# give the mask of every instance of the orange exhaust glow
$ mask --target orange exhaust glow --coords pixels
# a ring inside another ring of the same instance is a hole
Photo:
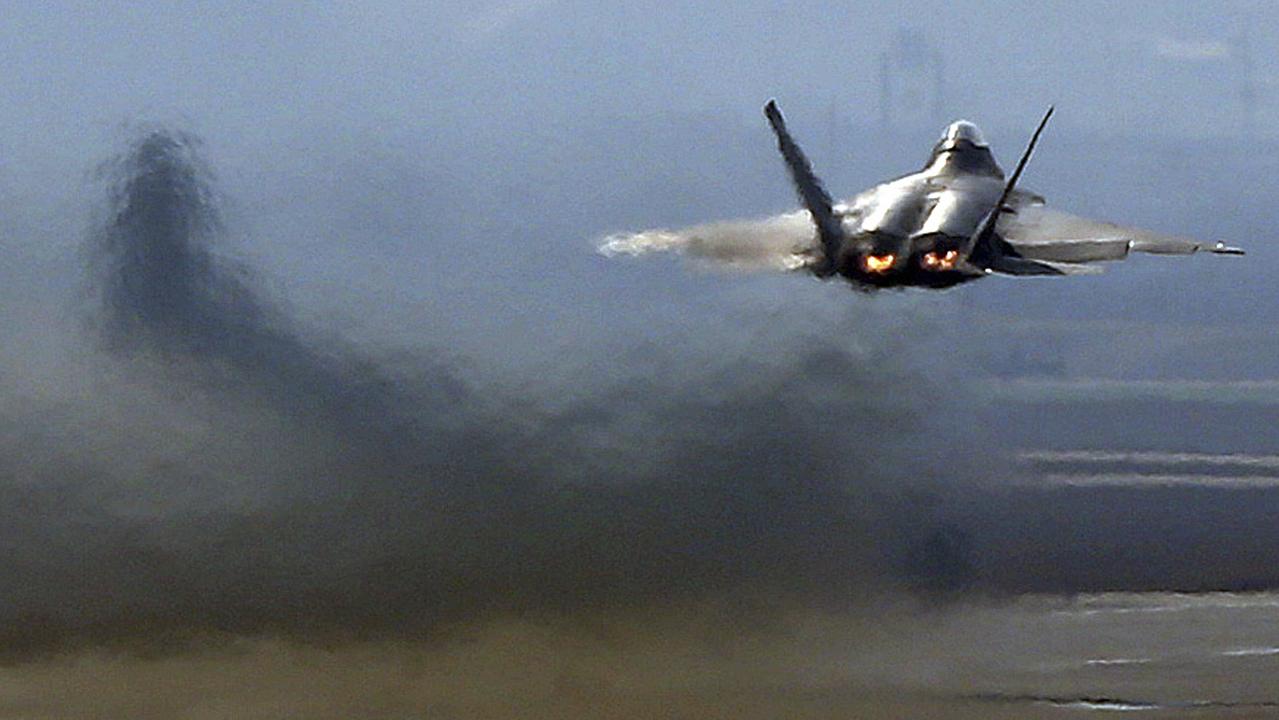
[[[949,250],[944,253],[930,252],[922,256],[921,263],[924,269],[935,271],[944,271],[953,269],[957,263],[960,254],[955,250]]]
[[[878,273],[885,273],[892,269],[896,256],[891,253],[886,255],[867,255],[863,261],[864,267],[867,272]]]

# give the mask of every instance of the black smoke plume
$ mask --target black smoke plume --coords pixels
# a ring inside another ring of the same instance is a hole
[[[427,638],[455,624],[502,617],[577,617],[671,603],[727,602],[732,623],[758,630],[794,607],[848,609],[879,595],[911,590],[942,598],[979,592],[1162,588],[1204,576],[1185,566],[1167,583],[1157,573],[1133,577],[1124,557],[1098,557],[1069,519],[1024,506],[1015,493],[986,491],[982,482],[1001,473],[999,433],[982,425],[960,364],[933,350],[895,315],[877,324],[866,304],[817,327],[759,321],[747,347],[700,337],[600,358],[588,347],[559,384],[514,383],[473,371],[465,382],[457,358],[428,350],[399,359],[299,323],[238,264],[219,254],[226,232],[210,174],[189,135],[159,130],[135,140],[112,168],[109,210],[91,235],[102,353],[88,359],[100,381],[93,392],[42,405],[14,400],[4,421],[0,524],[0,575],[14,580],[0,592],[0,644],[11,659],[96,644],[146,650],[185,646],[209,637],[284,636],[318,642],[355,638]]]
[[[27,579],[0,609],[0,636],[12,655],[89,643],[152,643],[206,635],[280,633],[301,637],[425,634],[449,622],[513,613],[561,613],[714,597],[809,598],[817,604],[843,605],[886,585],[929,583],[926,577],[941,572],[946,587],[963,583],[964,559],[929,539],[938,523],[904,487],[926,492],[933,478],[911,476],[912,432],[929,424],[914,390],[928,384],[878,350],[855,349],[834,335],[811,334],[787,350],[741,352],[701,364],[662,349],[635,363],[620,358],[603,372],[588,363],[581,381],[555,403],[462,381],[454,360],[439,352],[395,360],[297,323],[243,265],[222,254],[227,232],[211,173],[190,134],[157,129],[136,138],[109,168],[109,205],[90,237],[101,343],[118,375],[96,402],[141,416],[101,427],[85,422],[55,431],[121,437],[118,449],[85,462],[71,436],[35,473],[57,484],[22,483],[12,486],[5,532],[19,550],[6,557],[9,571]],[[168,453],[167,422],[196,435],[183,452]]]
[[[325,424],[337,433],[357,436],[378,453],[397,453],[403,436],[421,434],[425,420],[414,405],[429,398],[410,398],[390,368],[356,352],[334,337],[312,343],[277,304],[265,296],[252,272],[225,252],[227,230],[212,173],[200,155],[200,141],[188,133],[162,128],[141,133],[120,156],[104,166],[110,189],[106,211],[90,236],[91,276],[100,305],[97,325],[105,348],[119,357],[154,359],[217,391],[249,394],[290,415]],[[468,391],[439,363],[423,360],[401,370],[417,374],[413,389],[462,413],[470,405],[460,397]]]
[[[247,269],[217,253],[224,227],[208,167],[198,155],[198,140],[186,133],[158,129],[140,135],[123,155],[104,167],[111,186],[106,216],[92,237],[93,273],[102,305],[101,322],[104,339],[112,349],[122,350],[143,347],[169,353],[209,354],[236,357],[245,341],[263,321],[263,309],[250,288]]]

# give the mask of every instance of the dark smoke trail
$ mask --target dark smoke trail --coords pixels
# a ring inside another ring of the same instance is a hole
[[[97,540],[88,546],[51,542],[20,562],[35,579],[13,604],[20,622],[0,622],[0,637],[13,653],[90,642],[126,641],[210,632],[380,635],[428,632],[445,622],[505,613],[563,612],[735,594],[840,605],[899,582],[946,588],[962,586],[968,572],[962,538],[936,530],[936,522],[903,488],[925,491],[933,480],[912,477],[910,438],[926,406],[936,414],[940,402],[909,390],[925,388],[900,362],[853,351],[834,334],[794,338],[795,350],[725,358],[699,372],[683,368],[680,356],[663,354],[662,371],[644,372],[620,363],[552,408],[490,388],[481,393],[461,383],[445,359],[419,355],[398,372],[367,353],[299,326],[257,289],[249,271],[219,252],[226,233],[211,175],[190,135],[161,130],[139,137],[114,164],[110,211],[92,237],[104,346],[123,362],[158,360],[172,371],[154,381],[179,387],[194,380],[231,404],[228,428],[215,427],[206,452],[147,473],[198,474],[199,466],[236,466],[222,452],[269,456],[289,441],[305,449],[305,460],[263,470],[267,502],[245,510],[178,504],[155,519],[104,513],[93,482],[65,487],[57,517],[70,515]],[[232,451],[219,451],[219,437],[250,427],[280,428],[263,413],[286,417],[285,428],[251,435]],[[160,475],[146,481],[161,496],[179,495],[172,479]],[[49,603],[61,594],[74,607]]]
[[[889,580],[874,539],[885,505],[867,495],[884,481],[873,467],[892,455],[868,449],[862,453],[869,467],[848,470],[839,438],[871,411],[885,428],[909,421],[873,399],[831,400],[796,368],[739,367],[717,372],[701,396],[697,380],[636,380],[558,415],[495,458],[471,452],[496,437],[486,425],[467,426],[457,437],[449,463],[411,470],[368,454],[302,478],[284,470],[273,481],[286,489],[318,481],[355,489],[346,499],[302,502],[295,497],[251,511],[180,511],[159,519],[117,517],[96,509],[84,486],[64,486],[55,498],[38,489],[14,492],[6,506],[33,509],[43,520],[37,527],[11,516],[3,532],[31,551],[8,555],[5,571],[28,579],[7,601],[17,616],[0,617],[0,635],[11,654],[100,642],[143,646],[210,633],[282,633],[301,638],[412,636],[430,632],[441,623],[500,615],[616,608],[737,593],[778,603],[802,595],[810,603],[844,605]],[[856,382],[864,370],[845,358],[833,376]],[[602,454],[588,446],[587,435],[606,436],[612,449]],[[822,348],[799,367],[841,359]],[[447,413],[447,407],[425,404],[422,413]]]
[[[1127,548],[1140,532],[1124,523],[1132,498],[1091,516],[1084,496],[1054,500],[1046,513],[1035,496],[984,491],[963,461],[976,455],[984,473],[997,463],[1003,439],[983,428],[964,389],[969,370],[895,314],[878,328],[862,304],[809,330],[761,317],[738,329],[756,340],[744,348],[709,337],[679,337],[631,357],[584,348],[565,370],[573,380],[515,393],[506,377],[484,377],[468,386],[449,357],[425,351],[398,364],[296,321],[259,289],[248,271],[219,252],[225,236],[216,190],[190,136],[161,130],[140,137],[113,166],[110,209],[92,236],[101,335],[111,386],[25,411],[9,397],[0,430],[0,576],[15,580],[0,589],[0,647],[12,657],[99,644],[146,649],[213,636],[280,635],[307,640],[425,637],[458,622],[634,610],[664,603],[739,602],[764,608],[732,616],[735,623],[766,626],[781,607],[849,608],[866,598],[912,588],[946,597],[970,591],[1144,588],[1203,577],[1201,563],[1167,574],[1194,535],[1164,549],[1160,564],[1137,576],[1139,559],[1091,551],[1105,543],[1081,544],[1075,515],[1101,518],[1087,527]],[[1256,537],[1256,553],[1221,567],[1213,582],[1253,578],[1270,533],[1255,533],[1263,507],[1238,527],[1240,538]]]
[[[188,133],[161,129],[142,134],[107,168],[111,184],[107,214],[91,236],[91,275],[101,304],[98,324],[106,348],[120,357],[157,356],[168,365],[196,371],[206,385],[252,393],[288,415],[322,421],[338,433],[359,436],[369,452],[399,452],[404,436],[421,434],[424,422],[414,406],[427,398],[406,395],[406,379],[335,340],[309,341],[260,290],[246,267],[220,251],[226,230],[211,172],[198,153],[200,142]],[[413,391],[450,405],[458,418],[472,405],[466,388],[442,362],[420,362],[413,370]]]
[[[217,254],[216,245],[224,231],[209,171],[197,154],[198,143],[190,134],[156,129],[137,138],[123,156],[107,166],[112,182],[107,218],[92,236],[92,272],[102,304],[101,327],[108,346],[120,351],[142,347],[167,353],[234,354],[237,343],[263,322],[263,310],[250,289],[245,268]]]
[[[117,403],[156,386],[179,389],[179,399],[156,393],[154,412],[199,416],[200,441],[176,457],[129,437],[133,426],[106,418],[81,423],[88,435],[121,436],[123,451],[80,462],[80,440],[60,441],[36,474],[56,482],[15,483],[0,510],[0,540],[21,549],[0,558],[0,572],[29,579],[0,601],[0,641],[15,654],[103,641],[134,645],[156,638],[272,633],[301,637],[422,635],[451,622],[499,615],[627,608],[655,602],[750,597],[834,608],[904,587],[948,595],[999,575],[982,561],[999,555],[982,523],[950,510],[972,480],[957,461],[968,447],[987,447],[946,364],[913,362],[909,339],[858,346],[847,339],[879,335],[860,312],[814,332],[779,329],[753,347],[700,360],[674,347],[659,350],[656,365],[619,358],[594,366],[588,358],[571,396],[545,404],[506,390],[496,378],[481,387],[466,385],[448,358],[425,352],[394,367],[370,351],[301,325],[258,288],[250,272],[219,250],[226,233],[211,175],[188,134],[156,130],[137,139],[113,165],[109,211],[92,236],[102,342],[119,365],[167,371],[115,389]],[[257,494],[243,504],[206,502],[226,476],[251,471]],[[135,484],[146,488],[148,513],[113,500]],[[200,403],[219,404],[221,414],[206,414]]]

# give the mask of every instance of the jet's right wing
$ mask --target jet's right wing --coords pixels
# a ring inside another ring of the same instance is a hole
[[[1156,254],[1185,255],[1203,251],[1220,254],[1243,254],[1242,250],[1220,243],[1202,242],[1192,239],[1163,235],[1149,231],[1081,217],[1048,208],[1036,198],[1010,203],[999,219],[996,232],[1021,258],[1058,263],[1081,263],[1122,260],[1132,251]]]

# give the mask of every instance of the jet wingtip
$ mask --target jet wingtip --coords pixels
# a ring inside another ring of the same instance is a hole
[[[1217,242],[1213,248],[1211,248],[1211,252],[1215,254],[1232,255],[1241,256],[1246,254],[1245,250],[1241,248],[1227,245],[1223,242]]]

